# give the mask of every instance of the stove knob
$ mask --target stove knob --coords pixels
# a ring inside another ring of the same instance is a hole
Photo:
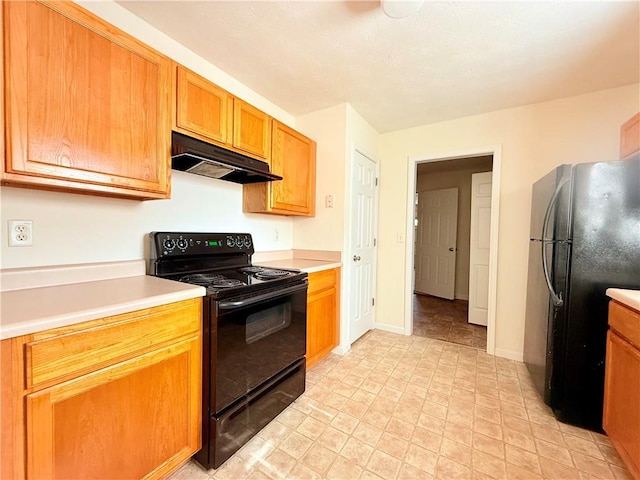
[[[176,245],[175,240],[170,238],[167,238],[163,240],[162,245],[163,249],[167,251],[170,251],[174,249]]]
[[[250,248],[252,244],[251,238],[249,236],[245,236],[244,240],[244,244],[246,248]]]
[[[239,235],[236,239],[236,246],[239,248],[243,248],[244,243],[242,238]]]
[[[229,236],[228,236],[226,241],[226,245],[229,247],[234,247],[235,245],[235,241],[233,237]]]
[[[177,242],[177,247],[183,250],[185,250],[188,246],[188,242],[186,239],[180,238]]]

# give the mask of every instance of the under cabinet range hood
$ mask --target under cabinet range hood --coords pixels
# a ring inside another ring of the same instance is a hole
[[[202,141],[176,132],[172,132],[172,169],[233,182],[243,184],[282,180],[280,176],[270,173],[269,167],[267,163]]]

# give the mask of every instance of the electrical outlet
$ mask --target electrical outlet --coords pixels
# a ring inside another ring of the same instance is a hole
[[[31,246],[33,243],[33,237],[32,220],[11,220],[8,222],[9,226],[9,246]]]

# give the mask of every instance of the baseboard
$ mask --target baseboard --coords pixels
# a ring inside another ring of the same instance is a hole
[[[385,324],[378,323],[374,323],[374,328],[380,330],[403,335],[405,334],[404,326],[397,326]]]
[[[500,357],[521,362],[523,362],[523,352],[509,350],[503,349],[495,348],[494,355]]]
[[[469,299],[468,295],[457,295],[457,294],[453,296],[455,299],[460,300],[469,301]]]
[[[340,345],[336,346],[331,352],[342,356],[346,354],[350,349],[350,346],[345,347]]]

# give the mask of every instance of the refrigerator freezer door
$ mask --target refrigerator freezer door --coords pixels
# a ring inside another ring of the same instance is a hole
[[[562,371],[555,359],[559,345],[558,335],[563,330],[564,320],[564,308],[559,300],[560,296],[566,295],[566,273],[570,248],[568,237],[570,212],[569,210],[571,167],[567,165],[562,165],[534,184],[532,192],[532,203],[527,292],[527,306],[525,316],[524,362],[527,366],[536,387],[546,403],[553,406],[557,398],[555,385],[561,382]]]
[[[530,224],[530,239],[543,239],[543,228],[546,233],[546,239],[567,240],[569,233],[568,225],[569,209],[569,199],[570,189],[567,184],[558,194],[557,200],[551,205],[552,198],[560,186],[571,179],[571,165],[561,165],[533,184],[532,193],[531,215]],[[545,220],[549,216],[549,221],[545,229]]]
[[[556,415],[563,421],[595,430],[601,430],[608,300],[605,293],[606,289],[612,287],[640,289],[640,157],[636,156],[630,160],[578,165],[574,166],[572,221],[572,255],[567,306],[566,346],[564,351],[565,379],[563,383],[562,404]]]

